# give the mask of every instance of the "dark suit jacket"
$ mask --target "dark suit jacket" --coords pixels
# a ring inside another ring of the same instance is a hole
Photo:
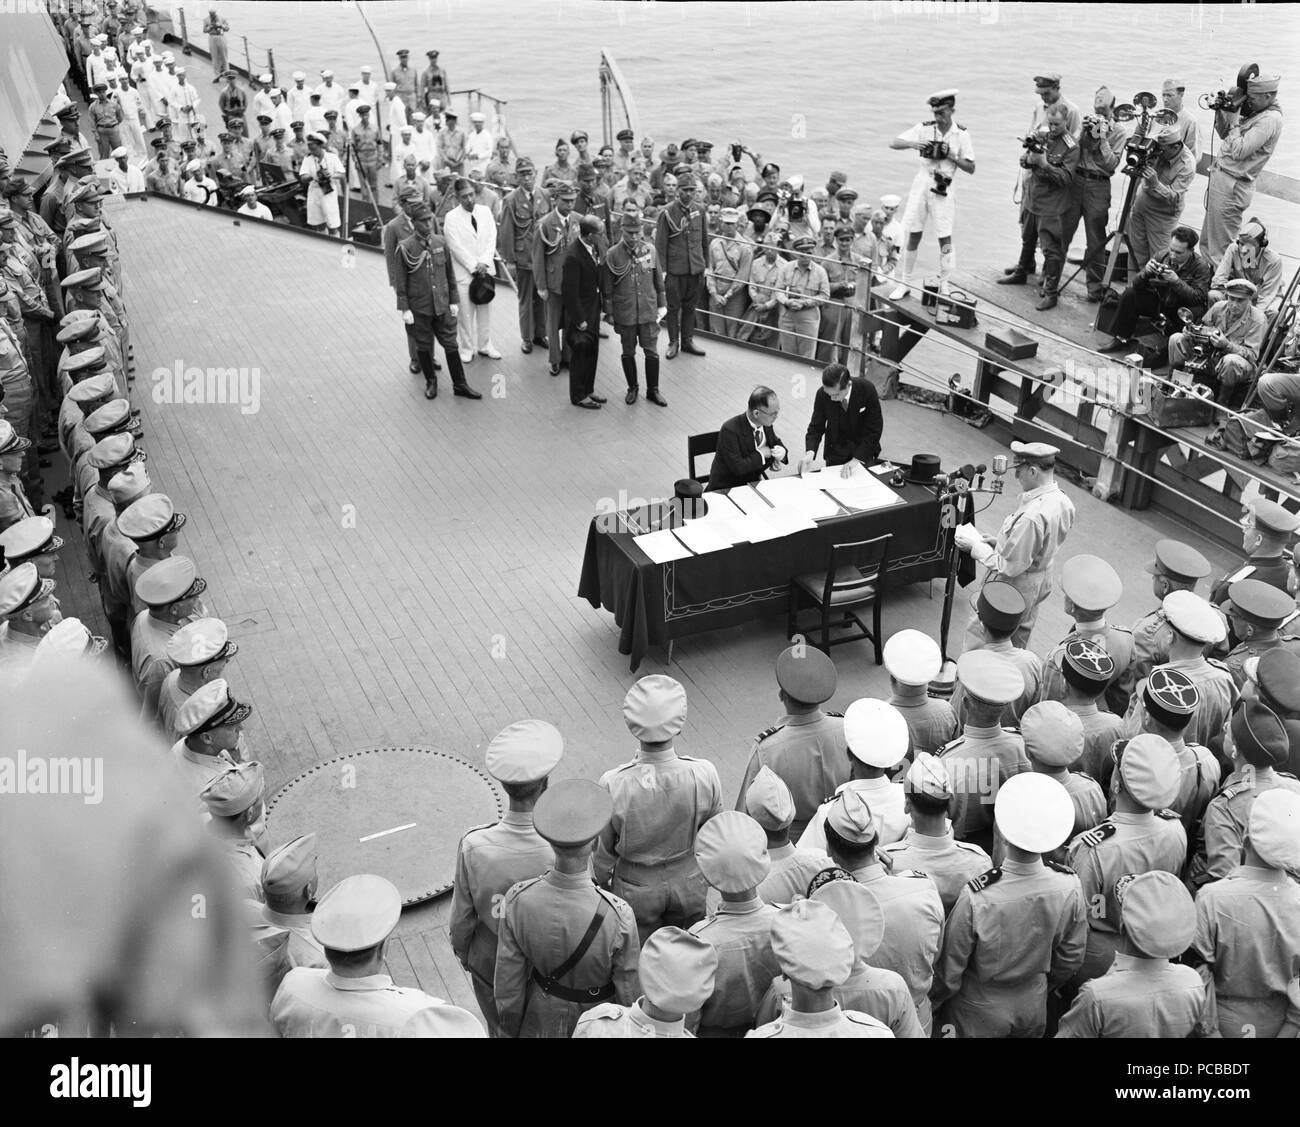
[[[741,414],[726,421],[720,428],[718,447],[711,467],[707,490],[715,490],[753,483],[761,480],[763,472],[773,464],[772,460],[765,461],[758,453],[754,438],[754,429],[747,415]],[[772,426],[763,427],[767,446],[785,445],[776,435]]]
[[[601,313],[601,271],[580,241],[575,241],[567,251],[563,267],[562,296],[566,320],[571,332],[576,332],[578,324],[587,323],[587,331],[594,335],[598,333]]]
[[[805,436],[806,450],[815,454],[824,436],[825,444],[824,456],[828,465],[841,465],[855,457],[864,463],[874,460],[880,454],[883,420],[877,390],[867,379],[853,378],[851,382],[847,413],[843,404],[834,402],[823,388],[817,389],[810,423]]]

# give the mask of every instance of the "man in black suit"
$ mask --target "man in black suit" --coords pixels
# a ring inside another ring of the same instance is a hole
[[[824,460],[828,466],[842,465],[844,476],[848,477],[855,462],[864,466],[880,455],[883,420],[877,390],[868,380],[852,377],[848,367],[832,362],[822,373],[822,386],[815,395],[813,411],[805,440],[806,451],[800,463],[801,471],[812,462],[824,437]]]
[[[750,393],[747,413],[728,419],[720,428],[717,450],[711,468],[707,490],[715,490],[753,483],[762,479],[765,471],[789,460],[787,450],[774,431],[774,424],[779,412],[779,401],[776,392],[766,386],[758,386]]]
[[[595,215],[584,215],[578,223],[578,240],[570,246],[563,265],[562,294],[564,313],[567,325],[572,327],[572,356],[569,375],[571,404],[587,409],[599,409],[606,399],[593,393],[599,347],[599,322],[602,308],[599,240],[603,224]]]

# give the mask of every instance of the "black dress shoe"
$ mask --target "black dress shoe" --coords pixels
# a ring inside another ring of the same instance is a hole
[[[1092,291],[1087,294],[1086,299],[1087,303],[1094,304],[1099,303],[1103,297],[1103,291]]]
[[[602,405],[608,401],[606,397],[593,393],[588,396],[588,398]]]
[[[548,347],[548,339],[544,336],[535,336],[532,340],[533,344],[539,347]]]
[[[1126,350],[1131,347],[1131,342],[1126,339],[1112,336],[1111,340],[1097,350],[1099,352],[1103,354],[1118,353]]]
[[[421,371],[421,367],[418,360],[411,360],[408,365],[408,369],[411,374],[419,374]]]
[[[705,351],[697,346],[693,342],[687,342],[682,344],[681,351],[698,356],[706,356]]]
[[[442,365],[434,358],[431,365],[434,372],[442,371]]]
[[[466,383],[462,383],[454,388],[454,395],[458,397],[462,397],[474,400],[480,400],[483,394],[476,390]]]
[[[1005,275],[1010,275],[1018,273],[1033,273],[1035,272],[1033,268],[1027,270],[1018,264],[1017,265],[1009,268],[1004,268],[1003,273]]]
[[[666,352],[666,359],[674,359],[679,353],[679,344],[675,342],[671,342]]]
[[[997,280],[997,284],[1004,285],[1025,285],[1027,281],[1027,275],[1024,271],[1016,270]]]
[[[569,360],[562,359],[559,365],[560,370],[565,370],[569,369],[570,365]]]
[[[438,387],[436,379],[426,381],[424,393],[425,398],[429,400],[436,399],[438,392]]]
[[[582,408],[592,410],[600,409],[601,405],[589,397],[581,401],[576,402],[572,405]]]
[[[526,340],[521,342],[521,351],[525,354],[530,354],[534,346],[531,341]]]
[[[637,401],[638,395],[638,387],[632,387],[628,389],[625,398],[625,403],[628,405],[632,405]]]
[[[558,377],[560,373],[560,365],[556,364],[551,364],[549,367],[549,374],[553,377]]]
[[[667,407],[667,402],[658,389],[654,388],[647,391],[646,396],[646,400],[661,407]]]

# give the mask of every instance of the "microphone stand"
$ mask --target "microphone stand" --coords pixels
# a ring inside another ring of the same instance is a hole
[[[950,666],[955,667],[955,659],[949,658],[948,641],[959,566],[959,552],[955,539],[955,530],[961,522],[959,508],[968,496],[978,493],[990,495],[990,501],[1003,492],[1002,474],[995,474],[993,482],[985,487],[985,473],[978,473],[973,484],[963,477],[952,478],[936,487],[936,497],[940,505],[940,521],[945,539],[947,572],[940,626],[940,649],[945,664],[937,681],[951,685],[954,678],[947,676]]]

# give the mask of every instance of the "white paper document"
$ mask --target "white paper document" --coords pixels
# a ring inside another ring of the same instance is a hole
[[[731,547],[732,541],[723,535],[708,523],[706,517],[705,522],[691,521],[674,530],[676,537],[696,554],[702,554],[725,549]]]
[[[735,505],[743,512],[747,514],[764,513],[770,511],[771,507],[755,490],[753,486],[748,485],[734,488],[729,491],[728,496]]]
[[[671,530],[662,530],[634,537],[633,541],[654,563],[659,564],[691,556],[692,552],[678,540]]]
[[[759,518],[776,530],[781,537],[802,531],[816,529],[816,522],[797,507],[783,506],[774,509],[769,513]]]

